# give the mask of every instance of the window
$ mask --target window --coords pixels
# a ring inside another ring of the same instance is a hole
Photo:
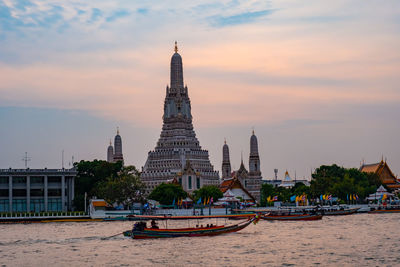
[[[26,183],[26,177],[13,177],[13,184],[22,184]]]
[[[188,189],[192,189],[192,177],[190,176],[188,176]]]
[[[61,189],[48,189],[48,196],[61,196]]]
[[[0,189],[0,197],[9,197],[9,190],[7,189]]]
[[[179,178],[178,180],[180,185],[182,185],[182,178]]]
[[[12,193],[13,195],[13,197],[26,197],[26,189],[13,189]]]
[[[247,180],[245,180],[245,186],[247,189]]]
[[[12,202],[12,210],[15,212],[26,212],[27,208],[26,210],[26,199],[14,199]]]
[[[30,180],[31,184],[35,184],[35,183],[39,184],[43,184],[44,180],[44,177],[40,177],[40,176],[38,177],[31,177]]]
[[[48,199],[48,210],[51,211],[62,211],[62,209],[61,198],[54,198],[52,199]]]
[[[40,212],[45,211],[44,199],[31,199],[30,202],[30,211],[33,212]]]
[[[48,177],[48,183],[61,183],[61,177]]]
[[[43,197],[44,195],[44,190],[42,189],[31,189],[30,192],[31,197]]]
[[[0,212],[9,212],[9,200],[7,199],[1,199],[0,202]]]
[[[200,189],[200,178],[198,177],[197,176],[196,181],[197,189]]]
[[[3,176],[1,177],[0,178],[0,184],[8,184],[9,182],[9,177],[5,177]]]

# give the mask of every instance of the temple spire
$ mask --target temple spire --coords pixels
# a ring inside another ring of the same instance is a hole
[[[177,51],[178,51],[177,42],[175,42],[175,49],[174,47],[175,52],[172,57],[171,60],[170,79],[171,77],[170,84],[170,88],[175,89],[185,88],[184,87],[183,76],[183,72],[182,59],[180,55]]]

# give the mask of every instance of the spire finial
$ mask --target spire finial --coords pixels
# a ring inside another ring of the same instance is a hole
[[[110,137],[110,143],[109,141],[111,147],[112,143],[111,138]]]
[[[176,54],[178,52],[177,41],[175,41],[175,45],[174,50]]]
[[[226,138],[224,138],[224,144],[226,144]]]
[[[117,135],[119,135],[119,127],[117,127]]]
[[[241,151],[241,164],[243,164],[243,151]]]

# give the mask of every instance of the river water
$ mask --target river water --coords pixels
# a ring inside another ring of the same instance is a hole
[[[311,266],[315,265],[326,266],[400,266],[400,214],[358,214],[349,216],[325,217],[319,221],[275,222],[261,221],[256,225],[251,225],[240,232],[211,237],[180,238],[145,240],[134,240],[125,238],[121,235],[107,239],[107,237],[131,228],[133,222],[104,222],[5,224],[0,225],[0,265],[5,266]],[[188,221],[169,221],[168,226],[188,226]],[[218,224],[224,224],[225,219],[218,219]],[[216,223],[215,218],[210,223]],[[209,222],[202,220],[201,224]],[[236,223],[228,220],[226,223]]]

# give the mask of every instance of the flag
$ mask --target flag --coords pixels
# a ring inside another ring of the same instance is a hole
[[[175,199],[174,197],[172,205],[175,205]]]
[[[211,200],[211,205],[213,202],[213,198],[212,196],[210,202]]]
[[[349,200],[349,194],[347,194],[347,200]]]
[[[359,198],[357,194],[355,196],[357,201]]]
[[[271,197],[269,195],[267,198],[267,202],[271,202]]]
[[[210,197],[208,197],[207,202],[208,205],[210,202]]]
[[[329,195],[328,198],[328,200],[332,200],[332,195]]]
[[[201,196],[197,202],[197,204],[201,204],[202,200]]]
[[[321,193],[320,198],[321,202],[323,199],[323,195]]]
[[[305,193],[302,197],[302,200],[305,201],[306,200],[306,196]]]
[[[278,200],[278,196],[274,196],[273,199],[273,201],[277,201]]]
[[[293,202],[296,200],[297,196],[295,195],[294,195],[290,197],[290,201]]]
[[[207,199],[205,197],[203,205],[206,205]]]
[[[382,199],[382,200],[386,200],[387,196],[387,194],[383,194]]]
[[[300,196],[296,196],[295,202],[296,201],[297,203],[300,199]]]

